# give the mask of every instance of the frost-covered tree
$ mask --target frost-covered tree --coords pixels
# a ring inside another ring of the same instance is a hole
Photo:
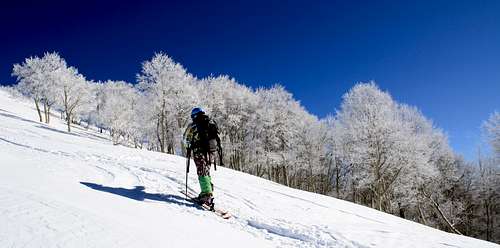
[[[350,199],[408,218],[449,231],[460,233],[458,226],[463,225],[462,216],[466,213],[467,199],[463,196],[467,190],[461,185],[462,171],[459,166],[459,162],[449,146],[446,136],[427,119],[416,108],[395,102],[388,93],[382,91],[373,83],[356,85],[344,95],[342,105],[331,125],[333,141],[329,143],[333,150],[337,171],[348,171],[347,181],[339,177],[333,178],[337,188],[344,183],[344,191],[351,193]],[[342,195],[339,189],[336,195]]]
[[[88,99],[88,90],[87,83],[82,75],[78,73],[76,69],[72,67],[68,67],[65,60],[56,53],[46,53],[42,58],[36,57],[27,58],[23,64],[15,64],[12,75],[18,77],[18,89],[25,94],[33,98],[39,117],[40,121],[43,121],[40,108],[40,102],[44,107],[45,122],[49,123],[50,119],[50,111],[53,106],[57,104],[66,114],[68,122],[68,131],[70,131],[70,123],[76,110],[84,105]]]
[[[219,127],[222,144],[227,162],[230,167],[236,169],[250,172],[251,168],[248,167],[249,161],[254,153],[256,138],[254,134],[255,130],[255,124],[254,119],[257,106],[257,96],[248,88],[238,83],[233,79],[227,76],[219,76],[217,77],[208,77],[200,81],[199,93],[201,106],[206,108],[210,115],[217,123]]]
[[[424,117],[418,109],[407,105],[399,104],[396,110],[398,122],[400,122],[400,129],[405,139],[399,141],[405,149],[404,159],[400,162],[406,165],[400,178],[395,183],[395,188],[406,197],[407,202],[412,199],[414,189],[418,188],[425,184],[429,179],[437,174],[437,170],[435,164],[431,163],[431,155],[433,151],[433,146],[434,138],[441,137],[439,131],[434,129],[431,122]]]
[[[473,190],[473,196],[476,201],[474,203],[478,213],[475,220],[477,229],[475,230],[478,236],[486,240],[500,242],[500,165],[497,159],[492,157],[482,158],[480,156],[477,167],[474,167],[474,172],[472,184]]]
[[[106,97],[105,92],[105,84],[101,81],[90,83],[91,87],[90,94],[90,98],[92,99],[87,118],[88,125],[93,125],[97,127],[100,133],[103,133],[104,128],[104,123],[105,119],[102,113],[103,106],[105,102]]]
[[[121,142],[133,142],[137,145],[136,132],[134,126],[136,114],[136,108],[138,101],[138,95],[135,88],[130,84],[123,81],[113,81],[109,80],[99,86],[99,90],[98,97],[100,98],[98,106],[101,127],[109,130],[114,144],[118,144]]]
[[[294,134],[296,137],[293,142],[291,151],[293,155],[290,163],[292,164],[290,180],[293,186],[310,191],[321,193],[327,193],[331,187],[329,176],[330,163],[329,159],[331,159],[327,151],[328,133],[327,126],[316,118],[305,111],[300,111],[296,120]]]
[[[37,112],[39,117],[39,121],[43,123],[43,118],[41,113],[40,104],[41,100],[43,97],[43,89],[42,85],[43,83],[41,65],[41,59],[37,57],[26,58],[22,64],[14,64],[13,69],[12,76],[17,77],[17,87],[20,92],[25,95],[31,97],[34,101]]]
[[[270,179],[288,185],[289,183],[289,172],[287,166],[291,166],[288,162],[291,158],[292,145],[295,141],[293,134],[297,131],[294,125],[296,119],[296,113],[293,105],[297,104],[290,93],[285,90],[282,86],[277,85],[269,89],[260,89],[256,92],[259,97],[258,114],[259,118],[262,123],[262,130],[263,146],[266,158],[266,162],[268,169],[268,175]]]
[[[495,112],[490,115],[488,120],[484,122],[483,127],[485,134],[486,141],[490,144],[493,155],[484,157],[480,153],[477,165],[473,167],[473,176],[472,180],[473,196],[475,200],[472,204],[477,210],[477,214],[473,220],[475,228],[474,235],[490,241],[500,242],[500,213],[500,113]]]
[[[396,115],[396,105],[388,93],[382,92],[374,83],[368,84],[359,84],[353,87],[349,92],[344,95],[340,111],[337,113],[339,122],[338,127],[343,150],[341,158],[351,164],[353,173],[353,196],[356,201],[356,190],[361,194],[366,194],[362,197],[372,200],[372,206],[382,210],[387,201],[387,196],[393,184],[399,176],[403,168],[401,160],[405,158],[402,154],[407,150],[404,136]]]
[[[43,66],[42,71],[43,71],[42,76],[44,78],[44,82],[42,86],[43,97],[42,100],[44,107],[44,111],[45,115],[46,123],[50,123],[50,111],[53,106],[57,103],[57,88],[61,81],[64,77],[65,70],[67,70],[67,65],[65,60],[56,53],[45,53],[44,57],[41,60]]]
[[[342,159],[347,148],[345,143],[340,139],[343,131],[337,118],[333,116],[329,116],[322,121],[327,128],[325,136],[325,166],[327,166],[329,179],[334,192],[330,192],[336,197],[344,199],[349,199],[349,185],[352,185],[352,177],[350,177],[352,166],[346,159]]]
[[[259,141],[260,150],[262,154],[260,160],[266,167],[266,175],[271,179],[289,186],[314,188],[315,186],[311,183],[313,179],[307,179],[307,176],[312,176],[317,170],[316,166],[310,165],[318,165],[313,161],[318,161],[321,149],[313,151],[318,143],[316,140],[319,136],[319,131],[320,127],[317,118],[308,113],[292,95],[281,86],[277,85],[267,89],[258,89],[256,93],[258,97],[258,102],[255,120],[255,130],[259,131],[253,134]],[[307,145],[314,143],[312,146]]]
[[[143,62],[141,73],[137,75],[138,83],[138,87],[143,94],[143,97],[147,98],[148,108],[152,111],[147,119],[155,123],[155,134],[161,152],[175,153],[181,151],[181,138],[184,127],[188,124],[190,111],[197,102],[197,93],[194,87],[195,78],[186,71],[182,65],[172,60],[168,55],[162,53],[158,53],[149,61]]]
[[[97,92],[99,88],[100,83],[92,80],[87,81],[87,89],[86,96],[82,104],[78,109],[74,116],[74,118],[78,124],[83,125],[83,122],[87,123],[84,128],[89,129],[91,125],[98,126],[95,124],[96,116],[97,95],[96,91]]]
[[[50,111],[52,107],[56,102],[56,86],[67,66],[65,60],[56,53],[45,53],[42,58],[34,57],[26,58],[22,64],[14,64],[12,75],[17,77],[18,83],[17,87],[23,94],[33,98],[41,123],[43,120],[40,107],[43,103],[45,122],[50,123]]]
[[[429,121],[425,119],[421,113],[414,108],[395,102],[388,93],[382,91],[373,83],[355,85],[349,92],[344,95],[340,111],[338,111],[336,125],[334,125],[337,140],[335,147],[340,150],[335,152],[341,163],[349,165],[352,176],[351,182],[352,200],[360,201],[382,210],[391,212],[415,198],[419,188],[436,175],[436,166],[431,161],[433,136],[437,135]]]
[[[75,118],[84,108],[88,103],[91,99],[91,89],[89,83],[84,76],[78,73],[77,69],[73,67],[69,67],[62,70],[60,75],[56,84],[57,87],[58,101],[59,106],[62,108],[65,118],[67,124],[67,128],[68,132],[71,132],[71,123],[76,121]]]

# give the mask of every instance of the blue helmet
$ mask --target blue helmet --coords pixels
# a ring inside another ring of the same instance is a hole
[[[191,118],[193,119],[199,114],[203,114],[205,113],[202,108],[198,107],[196,107],[192,109],[191,114]]]

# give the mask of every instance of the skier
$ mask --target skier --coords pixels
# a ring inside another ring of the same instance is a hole
[[[220,161],[222,164],[221,151],[222,151],[219,137],[217,124],[207,116],[203,110],[199,107],[194,107],[191,112],[191,116],[192,122],[189,124],[184,133],[184,143],[186,147],[188,155],[188,160],[191,153],[197,169],[197,173],[201,191],[201,192],[196,200],[202,204],[206,204],[213,207],[213,185],[211,181],[210,168],[212,163],[216,166],[215,156],[217,151],[219,156]]]

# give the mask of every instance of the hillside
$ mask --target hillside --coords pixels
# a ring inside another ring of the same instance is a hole
[[[434,229],[362,206],[330,197],[288,188],[263,179],[221,167],[211,173],[214,179],[217,206],[230,211],[234,217],[226,221],[210,212],[202,210],[185,200],[179,191],[184,188],[185,172],[185,159],[181,157],[120,146],[113,146],[107,136],[94,131],[75,126],[72,133],[66,133],[64,123],[55,116],[49,125],[38,122],[32,102],[12,98],[8,93],[0,90],[0,224],[0,247],[254,247],[496,247],[500,247],[495,244]],[[189,174],[189,187],[197,191],[198,187],[195,170]]]

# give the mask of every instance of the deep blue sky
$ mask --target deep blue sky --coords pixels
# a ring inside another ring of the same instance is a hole
[[[7,84],[15,81],[10,75],[13,63],[19,63],[26,57],[42,54],[46,51],[58,51],[70,65],[77,67],[87,78],[97,80],[113,79],[134,82],[142,61],[150,59],[156,51],[164,51],[198,77],[214,74],[229,74],[248,86],[257,87],[281,83],[312,113],[323,117],[339,108],[342,95],[357,82],[375,80],[383,90],[389,91],[396,100],[416,106],[439,127],[447,132],[454,149],[469,159],[474,159],[481,139],[480,125],[495,110],[500,110],[500,1],[270,1],[239,3],[229,1],[156,1],[30,1],[12,1],[0,3],[0,83]]]

